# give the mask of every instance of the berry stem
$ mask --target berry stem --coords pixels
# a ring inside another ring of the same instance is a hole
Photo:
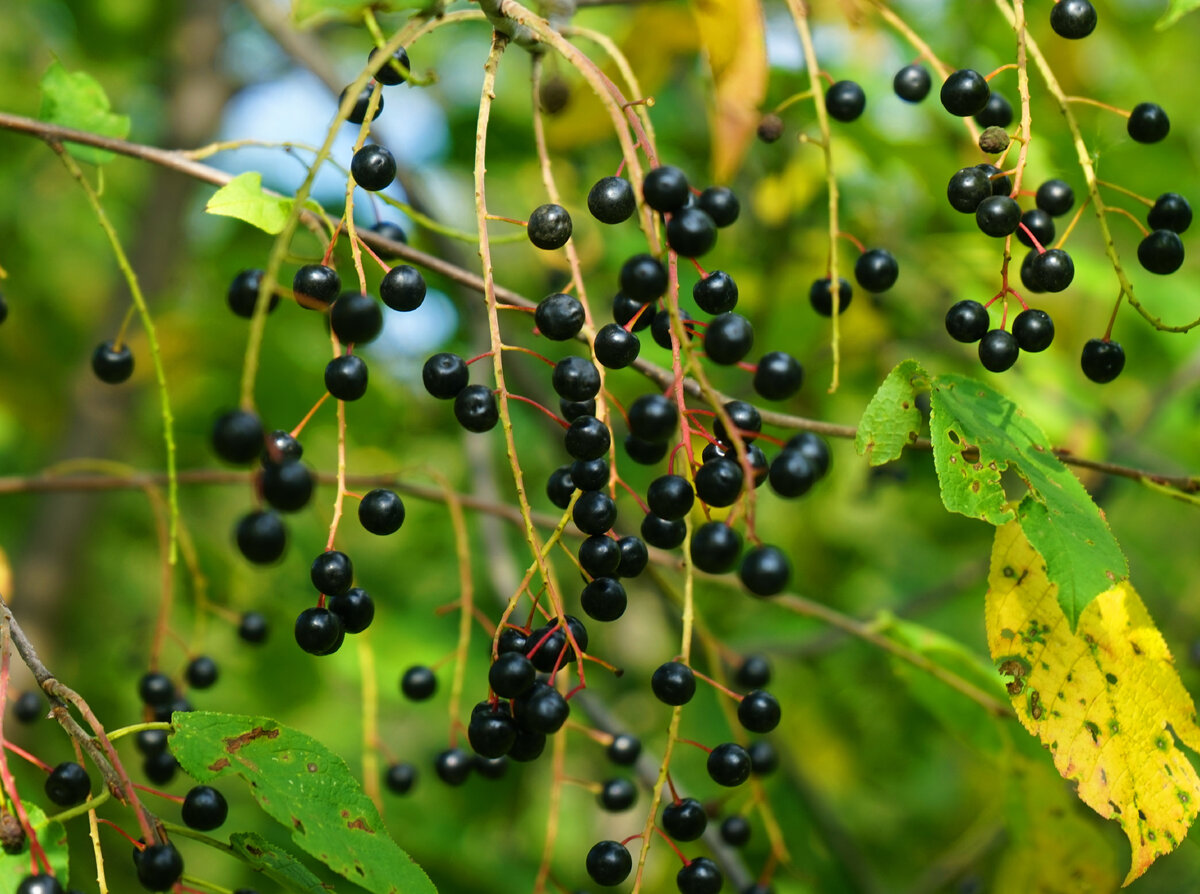
[[[511,400],[517,400],[537,408],[564,428],[569,428],[569,423],[538,402],[530,398],[514,393],[509,393],[507,397]]]
[[[866,250],[864,244],[859,239],[849,232],[843,231],[839,231],[837,235],[841,238],[845,239],[855,246],[858,250],[860,254],[865,253]]]
[[[346,429],[345,402],[337,399],[337,474],[334,506],[325,548],[327,551],[333,549],[342,514],[347,485],[346,478]],[[340,345],[336,335],[331,330],[330,337],[334,357],[340,356]],[[324,598],[322,594],[320,604],[324,605]]]
[[[690,861],[682,852],[673,840],[659,827],[655,824],[654,829],[660,836],[671,848],[682,862],[684,866],[690,865]]]
[[[1139,230],[1143,237],[1148,236],[1150,231],[1140,220],[1125,208],[1114,206],[1106,206],[1109,212],[1120,214],[1128,218]]]
[[[995,69],[984,77],[984,80],[989,82],[997,75],[1007,70],[1011,70],[1019,67],[1016,63],[1007,63]]]
[[[772,113],[779,114],[790,106],[813,96],[812,88],[799,92],[795,93],[783,100],[771,110]]]
[[[1017,227],[1023,231],[1033,244],[1039,255],[1044,253],[1046,249],[1040,242],[1032,231],[1028,228],[1024,222],[1020,222]]]
[[[1061,102],[1065,103],[1084,104],[1093,106],[1104,109],[1127,119],[1131,116],[1131,111],[1122,109],[1107,103],[1085,96],[1066,95],[1061,98]]]
[[[298,438],[303,430],[319,409],[331,395],[326,390],[314,405],[292,430],[289,434],[294,438]]]
[[[1153,207],[1155,202],[1131,190],[1113,183],[1104,180],[1098,179],[1096,181],[1097,185],[1116,191],[1132,198],[1148,207]]]
[[[1079,222],[1085,209],[1091,202],[1091,197],[1090,195],[1081,202],[1064,231],[1055,244],[1055,248],[1062,248],[1067,239]]]
[[[1021,118],[1018,130],[1022,136],[1016,167],[1013,176],[1013,198],[1020,190],[1032,137],[1032,124],[1026,41],[1027,31],[1023,0],[1013,0],[1014,26],[1017,44],[1017,55],[1016,64]],[[1044,250],[1039,245],[1039,254]]]
[[[20,747],[7,740],[3,740],[3,747],[45,772],[50,773],[53,769],[39,758]]]
[[[551,360],[542,354],[529,348],[522,346],[503,344],[505,345],[501,345],[501,350],[525,353],[538,359],[552,367],[556,365],[555,361]]]
[[[738,702],[742,701],[744,696],[735,692],[723,684],[709,676],[693,668],[692,670],[695,677],[705,681],[714,688]]]

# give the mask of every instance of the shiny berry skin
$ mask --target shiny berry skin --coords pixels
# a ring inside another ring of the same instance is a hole
[[[748,779],[751,771],[751,761],[746,749],[735,743],[722,743],[711,750],[707,762],[707,770],[710,777],[721,786],[731,787],[740,785]]]
[[[1035,208],[1025,211],[1021,216],[1020,225],[1016,231],[1017,238],[1024,245],[1031,248],[1035,247],[1031,234],[1044,249],[1048,249],[1055,236],[1055,227],[1051,216],[1041,209]]]
[[[1041,256],[1037,251],[1029,251],[1022,262],[1020,270],[1020,277],[1022,284],[1029,293],[1043,293],[1047,290],[1042,286],[1036,267]],[[1071,271],[1073,279],[1073,261]]]
[[[810,287],[809,296],[810,304],[818,314],[828,317],[832,316],[832,299],[830,287],[830,279],[826,277],[814,281]],[[850,284],[844,277],[839,277],[838,302],[838,314],[843,313],[851,303],[853,292]]]
[[[222,794],[216,789],[206,785],[197,785],[190,789],[185,796],[181,811],[183,822],[190,828],[201,831],[209,831],[220,827],[226,820],[228,813],[228,804]]]
[[[1133,108],[1127,122],[1127,131],[1134,140],[1141,143],[1152,143],[1160,141],[1169,134],[1170,124],[1169,119],[1164,110],[1158,104],[1143,102]]]
[[[690,667],[677,661],[672,661],[663,664],[652,674],[651,687],[656,697],[667,705],[678,706],[688,703],[695,694],[696,684],[694,674]]]
[[[640,254],[631,257],[623,263],[619,276],[619,288],[633,299],[647,303],[657,299],[665,293],[668,282],[667,270],[660,260],[648,254]]]
[[[654,316],[651,325],[651,332],[653,341],[665,350],[672,350],[672,335],[670,313],[667,309],[659,310]],[[686,339],[690,342],[694,336],[694,327],[689,324],[693,318],[687,311],[680,309],[680,316]]]
[[[551,503],[560,509],[566,509],[569,504],[575,489],[569,466],[561,466],[549,475],[547,482],[546,491]]]
[[[260,644],[265,641],[269,633],[269,627],[265,617],[260,612],[248,611],[241,616],[238,629],[238,635],[243,641],[254,644]]]
[[[366,393],[369,377],[367,364],[359,355],[347,354],[331,359],[325,368],[324,381],[327,390],[335,399],[343,401],[354,401],[359,399]]]
[[[1038,187],[1035,196],[1035,203],[1038,208],[1045,211],[1054,217],[1061,216],[1069,212],[1074,205],[1074,192],[1070,185],[1060,179],[1052,179],[1044,182]]]
[[[925,99],[931,89],[932,81],[929,71],[922,65],[913,63],[906,66],[897,72],[893,80],[893,90],[898,97],[906,102],[917,103]]]
[[[292,286],[293,292],[301,306],[313,308],[328,306],[336,299],[341,290],[341,280],[336,271],[331,267],[320,264],[309,264],[301,267],[294,276]]]
[[[610,477],[610,468],[604,456],[590,460],[575,460],[571,466],[571,476],[576,488],[583,491],[593,491],[600,490],[608,485]],[[586,416],[592,418],[589,414],[579,414],[572,422]]]
[[[598,802],[604,810],[611,812],[620,812],[628,809],[633,806],[637,798],[637,790],[633,782],[627,779],[618,777],[605,781],[598,796]]]
[[[489,387],[479,384],[465,386],[454,399],[454,414],[460,425],[468,431],[475,433],[490,431],[499,422],[499,410],[496,398]]]
[[[756,733],[766,733],[775,729],[780,721],[781,709],[777,699],[770,693],[757,688],[746,694],[739,703],[737,711],[739,721],[746,730]]]
[[[703,190],[697,200],[698,207],[708,214],[718,228],[724,228],[729,226],[737,220],[740,212],[740,203],[735,193],[727,187],[719,186],[713,186]]]
[[[548,203],[536,208],[531,214],[528,221],[527,232],[530,242],[536,247],[543,250],[555,250],[565,245],[572,233],[572,223],[569,213],[560,205]]]
[[[1051,9],[1050,24],[1055,33],[1064,38],[1073,40],[1087,37],[1095,29],[1097,22],[1096,10],[1089,0],[1058,0]]]
[[[753,347],[754,335],[753,327],[746,318],[736,313],[723,313],[713,318],[706,329],[704,336],[705,351],[708,358],[720,365],[733,365],[742,360]]]
[[[661,824],[664,830],[676,841],[695,841],[702,836],[707,826],[707,814],[702,804],[694,798],[689,797],[665,806],[662,813]]]
[[[64,762],[57,765],[50,773],[44,785],[45,794],[50,801],[59,806],[68,807],[81,803],[87,799],[90,791],[91,781],[85,769],[77,762]]]
[[[630,432],[641,439],[655,443],[667,441],[674,435],[678,425],[678,412],[676,404],[662,394],[644,394],[635,399],[628,412]]]
[[[950,113],[959,117],[968,117],[978,114],[986,107],[990,94],[988,82],[976,71],[969,69],[954,71],[941,86],[940,97],[943,107]]]
[[[753,387],[758,395],[768,400],[784,400],[794,395],[803,383],[803,368],[796,358],[784,351],[772,351],[764,355],[758,362],[753,380]]]
[[[382,238],[396,243],[407,244],[407,236],[403,229],[397,224],[391,221],[382,220],[370,227],[370,231]],[[382,260],[391,260],[400,257],[393,249],[381,246],[377,246],[376,252]]]
[[[535,323],[542,335],[553,341],[564,341],[573,338],[581,329],[585,320],[583,305],[573,296],[562,293],[552,293],[541,300],[535,310]]]
[[[778,768],[779,756],[768,740],[759,740],[752,743],[748,750],[751,761],[751,772],[757,776],[763,776],[771,774]]]
[[[632,857],[627,848],[619,842],[611,840],[603,840],[592,846],[586,857],[586,869],[589,876],[596,884],[607,887],[619,885],[628,877],[633,865]]]
[[[99,380],[108,384],[119,384],[127,380],[131,376],[134,366],[134,358],[128,343],[124,341],[118,349],[113,340],[107,340],[98,345],[93,353],[91,363],[93,372]]]
[[[594,579],[607,578],[615,573],[620,561],[620,549],[615,539],[602,535],[590,535],[580,545],[578,551],[579,562],[585,574]]]
[[[979,343],[978,351],[980,361],[984,368],[992,372],[1002,372],[1010,368],[1016,361],[1019,355],[1018,343],[1011,333],[1000,329],[993,329],[986,333]]]
[[[335,653],[343,641],[345,631],[341,618],[327,608],[311,607],[302,611],[295,622],[294,633],[297,644],[307,653],[315,655],[325,655]]]
[[[448,352],[440,352],[429,357],[422,368],[422,380],[427,393],[440,400],[449,400],[454,398],[469,384],[469,369],[461,356]]]
[[[491,689],[501,698],[515,698],[531,688],[536,679],[536,669],[526,656],[515,651],[500,654],[489,670],[488,678]]]
[[[1011,124],[1014,114],[1012,106],[1008,99],[996,92],[992,92],[982,110],[974,116],[976,123],[983,128],[992,127],[1006,128]]]
[[[1084,345],[1081,356],[1081,368],[1088,379],[1101,385],[1112,381],[1121,373],[1125,364],[1125,352],[1119,343],[1093,338]]]
[[[172,843],[151,845],[139,852],[135,850],[135,864],[139,883],[149,891],[160,892],[169,890],[181,877],[184,866],[182,858]]]
[[[525,653],[529,645],[528,640],[528,634],[520,628],[505,626],[501,631],[498,642],[499,654],[514,652]]]
[[[261,454],[264,442],[264,430],[259,417],[253,412],[239,409],[226,412],[215,420],[212,435],[212,445],[217,455],[227,462],[240,465],[251,462]]]
[[[365,189],[373,192],[385,189],[395,178],[397,168],[394,156],[384,147],[374,144],[368,144],[359,149],[351,159],[350,171],[355,183]]]
[[[676,883],[680,894],[718,894],[723,884],[723,876],[715,863],[707,857],[699,857],[692,860],[678,871],[676,878]]]
[[[262,269],[247,269],[239,272],[232,281],[227,291],[227,304],[235,314],[244,318],[249,318],[253,316],[258,296],[258,292],[264,273]],[[267,311],[273,311],[279,302],[279,296],[273,292],[269,295]]]
[[[628,535],[618,541],[621,556],[616,573],[618,577],[625,578],[637,577],[643,572],[648,562],[648,551],[645,544],[638,536]]]
[[[714,315],[729,312],[736,306],[738,298],[738,288],[733,278],[723,271],[715,270],[699,281],[693,287],[692,294],[699,308],[705,312]]]
[[[436,756],[434,764],[435,773],[446,784],[452,786],[458,786],[464,783],[469,776],[472,765],[471,755],[461,748],[451,748],[441,752]]]
[[[1186,231],[1191,224],[1193,215],[1190,205],[1184,197],[1177,193],[1168,192],[1159,196],[1148,214],[1147,221],[1152,230],[1169,230],[1180,234]]]
[[[616,505],[610,496],[600,491],[584,492],[577,500],[572,511],[572,518],[577,528],[585,534],[594,535],[604,534],[612,528],[615,523],[617,515]]]
[[[537,683],[520,698],[515,701],[517,723],[523,728],[530,731],[547,735],[557,733],[569,718],[570,707],[560,692],[545,683]],[[562,657],[561,662],[565,663],[572,658]],[[568,647],[572,653],[573,648]]]
[[[368,85],[362,89],[352,105],[346,120],[349,124],[361,125],[365,118],[372,93],[372,87]],[[384,104],[384,96],[380,95],[372,120],[377,119],[383,110]],[[341,92],[339,99],[339,108],[345,101],[349,86]]]
[[[353,584],[353,563],[345,553],[337,550],[327,550],[317,555],[310,566],[310,580],[318,592],[328,595],[339,595],[348,591]]]
[[[138,689],[139,696],[145,705],[156,707],[169,704],[176,695],[174,684],[166,674],[159,672],[148,672],[140,678]]]
[[[472,767],[479,775],[486,779],[493,780],[502,778],[507,774],[510,758],[508,754],[495,758],[485,758],[480,755],[474,755],[472,762]]]
[[[401,795],[408,794],[415,782],[418,774],[416,766],[407,762],[397,762],[389,765],[385,771],[384,782],[388,790],[394,794]]]
[[[651,512],[644,517],[639,529],[641,536],[645,543],[660,549],[671,550],[681,545],[686,538],[686,524],[683,520],[671,521],[659,518]]]
[[[341,619],[345,632],[352,634],[359,633],[367,629],[373,620],[375,612],[374,603],[369,594],[361,588],[353,587],[344,594],[331,597],[327,600],[327,607]]]
[[[546,735],[518,727],[517,736],[512,747],[509,751],[507,757],[511,760],[519,762],[529,762],[537,759],[545,749]]]
[[[959,170],[951,178],[947,187],[947,197],[952,207],[961,213],[975,213],[981,202],[992,194],[992,186],[988,175],[978,167],[967,167]]]
[[[614,321],[623,327],[632,322],[631,331],[636,332],[641,331],[650,326],[656,313],[654,308],[628,296],[619,291],[613,298],[612,313]]]
[[[359,504],[358,515],[360,523],[364,529],[373,534],[383,536],[393,533],[402,526],[405,516],[405,509],[401,498],[394,492],[388,489],[376,488],[365,494]]]
[[[827,442],[813,431],[802,431],[788,440],[785,445],[785,451],[793,451],[804,457],[812,466],[817,478],[823,477],[829,470],[832,458]]]
[[[564,445],[567,451],[574,459],[587,461],[599,459],[608,452],[611,444],[611,434],[606,425],[594,416],[585,415],[575,419],[567,428],[564,437]]]
[[[285,550],[287,541],[286,529],[281,518],[275,512],[258,510],[251,512],[241,518],[235,527],[235,538],[240,551],[246,559],[255,564],[271,564],[280,558]]]
[[[879,293],[886,291],[894,285],[898,277],[899,269],[897,261],[891,253],[883,249],[871,249],[859,256],[855,264],[854,271],[855,279],[859,286],[868,292]]]
[[[616,323],[608,323],[597,332],[593,345],[597,361],[608,369],[623,369],[634,361],[640,352],[640,341],[637,336]]]
[[[748,402],[739,400],[733,400],[724,404],[723,408],[729,416],[734,429],[740,434],[744,443],[748,445],[755,441],[757,434],[761,432],[762,422],[761,416],[756,408]],[[731,440],[723,422],[720,418],[716,417],[713,423],[713,435],[725,445],[731,444]]]
[[[859,118],[866,106],[866,97],[862,88],[858,83],[848,80],[843,80],[834,83],[828,88],[825,94],[825,106],[830,117],[842,122],[851,122]]]
[[[748,843],[751,836],[751,826],[745,817],[739,814],[729,815],[721,824],[720,831],[721,838],[728,844],[734,847],[741,847]]]
[[[1015,317],[1012,324],[1012,333],[1020,350],[1028,352],[1042,352],[1052,343],[1055,331],[1053,321],[1044,310],[1030,308],[1024,310]]]
[[[516,725],[505,703],[500,703],[493,709],[490,703],[485,701],[473,711],[467,728],[468,740],[474,753],[486,758],[495,758],[506,755],[516,739]]]
[[[528,636],[526,653],[537,670],[548,674],[559,662],[566,663],[576,660],[575,647],[567,637],[561,624],[555,622],[533,630]],[[571,615],[565,615],[567,626],[576,644],[585,652],[588,644],[588,631],[579,619]]]
[[[35,692],[26,690],[20,693],[13,703],[13,711],[17,720],[24,724],[31,724],[42,716],[45,709],[43,699]]]
[[[1067,252],[1061,249],[1049,249],[1033,257],[1030,263],[1029,277],[1038,285],[1038,290],[1057,293],[1067,288],[1073,280],[1074,274],[1073,260]]]
[[[199,655],[192,659],[188,664],[185,671],[185,676],[190,686],[196,689],[207,689],[214,685],[219,675],[219,669],[215,660],[206,655]]]
[[[986,334],[990,326],[990,317],[986,308],[980,303],[971,299],[965,299],[953,305],[948,311],[945,318],[945,324],[947,331],[954,340],[965,343],[977,342]]]
[[[1007,175],[1003,175],[1000,169],[994,165],[989,163],[982,163],[975,166],[987,176],[991,187],[991,194],[994,196],[1010,196],[1012,189],[1012,184],[1010,179]]]
[[[55,876],[42,874],[26,876],[16,888],[16,894],[63,894],[63,888]]]
[[[695,567],[702,571],[712,574],[723,574],[732,570],[736,564],[741,552],[742,538],[734,529],[720,521],[708,521],[696,528],[692,536],[690,547],[690,556]]]
[[[686,207],[677,210],[670,215],[666,228],[667,241],[670,248],[682,257],[694,258],[705,254],[715,245],[717,233],[716,224],[706,212],[697,207]]]
[[[695,500],[695,494],[691,483],[681,475],[669,474],[655,479],[649,485],[646,492],[647,504],[652,512],[664,519],[675,520],[684,518],[692,508]]]
[[[364,344],[374,340],[381,331],[383,323],[382,312],[378,304],[371,296],[356,292],[345,292],[337,299],[330,309],[330,322],[333,332],[343,344]]]
[[[779,453],[771,463],[768,475],[768,479],[773,490],[782,497],[791,498],[801,496],[810,489],[819,476],[812,462],[799,451],[786,449]]]
[[[415,665],[408,668],[401,677],[400,685],[401,691],[405,697],[412,701],[423,701],[429,699],[437,690],[437,679],[435,673],[430,667],[422,665]]]
[[[272,508],[282,512],[292,512],[301,509],[309,503],[314,487],[314,478],[310,469],[303,462],[291,460],[280,463],[269,462],[264,464],[261,474],[261,486],[264,499]]]
[[[1006,236],[1016,231],[1021,220],[1021,210],[1016,201],[1007,195],[993,195],[984,199],[976,209],[976,219],[979,229],[987,235],[998,238]]]
[[[375,80],[384,85],[393,86],[403,83],[406,79],[405,73],[411,70],[409,58],[405,48],[401,47],[394,52],[388,61],[382,64],[375,75]],[[377,47],[370,51],[367,64],[371,65],[375,63],[382,51]],[[395,60],[403,71],[394,66],[391,60]]]
[[[572,422],[581,415],[595,415],[597,411],[597,405],[595,399],[590,399],[586,401],[570,401],[563,399],[559,400],[560,414],[565,421]]]
[[[637,208],[632,186],[625,178],[610,176],[597,181],[590,189],[587,199],[588,209],[593,216],[602,223],[613,225],[618,224],[628,219]]]
[[[606,754],[609,760],[618,765],[629,766],[635,764],[642,748],[640,740],[630,734],[617,734],[606,748]]]
[[[771,668],[768,659],[762,655],[752,654],[746,656],[734,675],[734,681],[736,685],[749,689],[762,688],[769,684],[771,677]]]
[[[402,312],[407,312],[415,310],[422,305],[427,291],[427,286],[422,274],[412,266],[405,264],[393,266],[380,281],[380,298],[391,309]]]
[[[1140,242],[1137,251],[1139,261],[1143,267],[1150,272],[1161,275],[1166,275],[1174,272],[1182,265],[1184,258],[1184,248],[1178,233],[1165,229],[1153,230]]]
[[[631,434],[624,439],[625,452],[634,462],[644,465],[656,465],[666,457],[670,444],[666,442],[654,442],[646,441]]]
[[[173,779],[179,766],[174,756],[164,750],[164,751],[146,756],[142,765],[143,773],[151,782],[161,785],[168,783]]]
[[[694,474],[694,485],[698,498],[707,505],[720,508],[731,506],[741,494],[744,478],[743,470],[740,464],[731,458],[717,458],[702,465]]]
[[[603,622],[615,621],[623,615],[627,607],[628,599],[624,586],[616,578],[609,576],[599,576],[586,585],[580,596],[581,609],[592,619]],[[618,569],[620,552],[618,547]]]
[[[752,594],[762,597],[777,595],[786,587],[791,573],[790,563],[785,553],[777,547],[769,545],[763,545],[752,548],[743,556],[738,573],[743,584]]]
[[[665,165],[654,169],[647,173],[643,182],[643,198],[650,207],[662,213],[671,213],[687,204],[690,192],[686,175],[677,167]]]

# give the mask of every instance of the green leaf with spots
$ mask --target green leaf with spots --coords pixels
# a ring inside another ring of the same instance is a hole
[[[126,116],[113,113],[109,100],[102,86],[86,72],[68,72],[56,59],[41,78],[40,86],[42,92],[39,119],[45,122],[105,136],[124,139],[130,130],[130,119]],[[110,161],[115,157],[112,152],[78,144],[70,144],[69,152],[80,161],[97,165]]]
[[[263,190],[261,173],[256,172],[246,172],[233,178],[229,183],[217,190],[207,203],[205,209],[208,213],[237,218],[271,234],[277,234],[281,232],[293,207],[294,199],[268,193]]]
[[[38,805],[27,799],[22,799],[31,825],[35,832],[40,845],[47,855],[56,877],[65,889],[68,884],[68,843],[66,829],[58,822],[47,823],[46,814]],[[28,839],[16,854],[0,850],[0,891],[15,891],[20,883],[30,872],[30,849]]]
[[[925,388],[926,373],[915,360],[905,360],[891,371],[868,404],[859,423],[855,443],[857,454],[866,456],[870,465],[876,466],[899,458],[904,448],[916,441],[921,423],[920,414],[916,405],[916,392]]]
[[[261,808],[291,831],[295,844],[333,870],[374,894],[432,894],[436,889],[423,871],[389,836],[376,809],[342,759],[313,738],[268,718],[206,712],[179,712],[173,715],[168,747],[187,773],[203,783],[235,776],[243,777]]]
[[[305,28],[332,21],[361,22],[364,11],[369,8],[379,12],[386,12],[403,9],[418,9],[420,4],[400,2],[396,0],[292,0],[292,19],[298,27]]]
[[[1157,30],[1164,30],[1176,24],[1184,15],[1200,8],[1200,0],[1170,0],[1168,9],[1155,25]]]
[[[330,889],[295,857],[255,833],[236,833],[230,836],[230,844],[247,864],[288,891],[303,894],[326,894]]]
[[[1128,575],[1126,559],[1098,509],[1080,482],[1046,445],[1045,434],[1009,400],[980,382],[957,375],[942,375],[933,379],[931,399],[931,437],[943,503],[949,509],[999,526],[1017,517],[1027,537],[1046,562],[1048,575],[1057,588],[1057,599],[1073,629],[1086,605]],[[1000,476],[1009,469],[1023,480],[1030,490],[1014,510],[1005,493]]]

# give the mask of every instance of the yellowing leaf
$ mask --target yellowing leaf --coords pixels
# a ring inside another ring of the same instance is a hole
[[[727,183],[737,171],[755,133],[760,116],[759,109],[765,96],[768,72],[762,11],[758,0],[696,0],[691,6],[714,79],[714,107],[710,123],[714,182]]]
[[[277,234],[282,231],[294,200],[263,192],[261,174],[254,172],[246,172],[237,176],[213,195],[204,208],[208,213],[238,218],[271,234]]]
[[[1058,773],[1075,784],[1078,797],[1102,816],[1119,821],[1132,846],[1132,864],[1124,884],[1139,878],[1157,857],[1174,849],[1186,834],[1200,803],[1200,779],[1179,743],[1200,751],[1200,733],[1194,703],[1177,675],[1167,646],[1133,587],[1124,580],[1098,596],[1083,610],[1074,634],[1058,602],[1057,587],[1049,582],[1044,562],[1015,521],[998,528],[993,550],[986,605],[988,647],[1001,673],[1010,678],[1007,688],[1021,723],[1051,751]]]

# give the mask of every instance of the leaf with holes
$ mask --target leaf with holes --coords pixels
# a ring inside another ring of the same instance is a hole
[[[236,775],[249,782],[251,793],[267,813],[290,830],[297,845],[335,871],[373,894],[433,894],[435,888],[420,867],[390,838],[373,803],[367,797],[343,760],[316,740],[269,718],[205,712],[175,713],[168,746],[186,772],[203,783]]]
[[[110,102],[102,86],[90,75],[83,71],[69,72],[56,59],[41,78],[41,104],[38,117],[42,121],[104,136],[124,139],[130,130],[130,117],[111,112]],[[111,152],[89,146],[70,144],[69,152],[80,161],[96,165],[110,161],[116,156]]]
[[[1046,564],[1015,521],[996,530],[985,610],[989,652],[1007,683],[1007,688],[1020,722],[1047,747],[1060,774],[1074,784],[1079,798],[1096,812],[1120,823],[1132,846],[1132,862],[1125,885],[1142,875],[1156,858],[1173,850],[1182,841],[1200,806],[1200,778],[1179,743],[1200,751],[1200,734],[1195,705],[1180,680],[1164,640],[1133,587],[1124,580],[1102,593],[1083,610],[1074,633],[1059,605],[1057,586],[1047,575]]]
[[[932,384],[930,430],[943,504],[949,509],[999,526],[1017,517],[1033,545],[1045,561],[1062,609],[1073,628],[1090,601],[1128,575],[1126,560],[1102,515],[1078,479],[1053,453],[1042,430],[1012,402],[980,382],[962,376],[944,375],[935,377]],[[1005,469],[1015,472],[1029,488],[1029,494],[1014,508],[1009,502],[1000,478]]]
[[[865,409],[859,424],[855,440],[856,452],[867,457],[869,465],[876,466],[899,458],[905,446],[916,442],[921,423],[920,414],[916,405],[917,386],[928,377],[916,360],[904,360],[889,373]]]

